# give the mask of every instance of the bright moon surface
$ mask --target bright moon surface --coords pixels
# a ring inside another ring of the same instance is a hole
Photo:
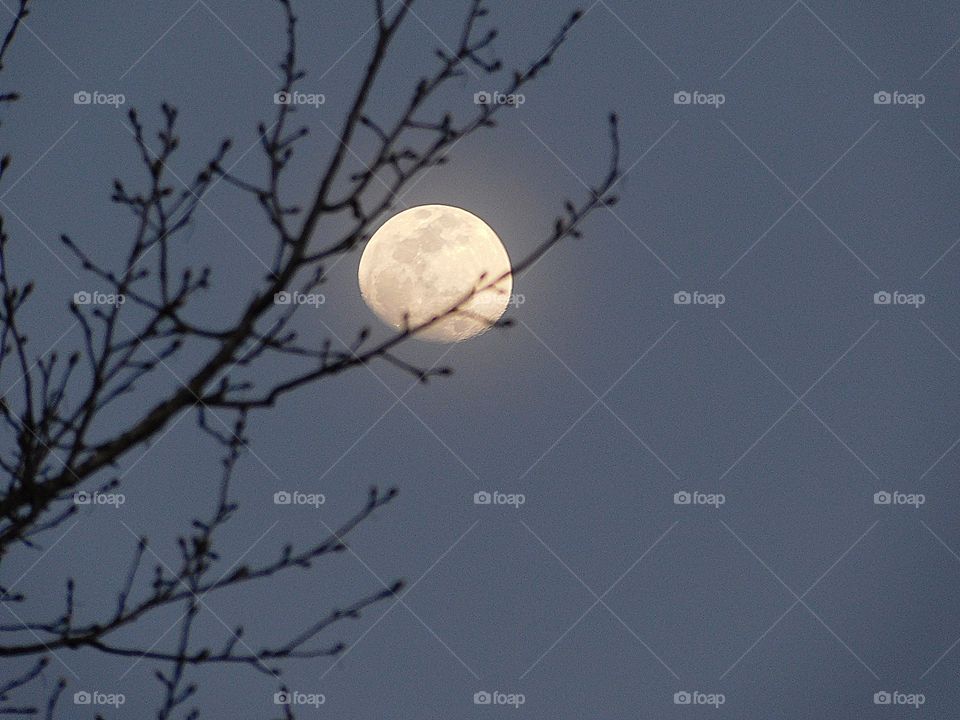
[[[460,208],[443,205],[424,205],[402,211],[383,224],[368,242],[359,264],[359,285],[364,300],[377,316],[396,329],[417,326],[449,310],[476,288],[486,287],[479,291],[456,312],[418,332],[416,338],[438,342],[458,342],[482,333],[500,318],[506,309],[512,289],[511,265],[506,250],[495,232],[478,217]],[[485,287],[505,275],[495,286]]]

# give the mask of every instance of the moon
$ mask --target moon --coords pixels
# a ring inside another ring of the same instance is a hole
[[[512,289],[511,263],[505,248],[494,230],[478,217],[463,209],[446,205],[432,204],[411,208],[394,215],[377,230],[367,244],[359,264],[359,286],[364,301],[381,320],[398,330],[423,324],[448,311],[475,290],[475,294],[455,312],[417,332],[415,338],[437,342],[460,342],[486,331],[501,317],[507,307]]]

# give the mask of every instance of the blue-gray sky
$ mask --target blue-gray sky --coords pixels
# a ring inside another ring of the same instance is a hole
[[[308,541],[357,508],[369,484],[398,485],[401,497],[358,530],[349,553],[277,584],[207,598],[201,634],[219,643],[241,621],[253,646],[301,628],[318,614],[402,576],[415,585],[395,607],[386,602],[323,636],[352,645],[344,658],[287,664],[287,685],[327,699],[302,717],[482,717],[498,712],[527,717],[912,717],[913,707],[875,707],[876,692],[924,693],[926,715],[950,717],[959,709],[960,559],[958,294],[960,190],[960,13],[955,3],[689,2],[654,4],[601,0],[591,5],[555,62],[497,128],[459,143],[448,166],[426,173],[400,204],[445,203],[469,209],[491,224],[516,260],[546,236],[564,197],[578,198],[606,170],[606,114],[620,113],[625,169],[620,205],[590,218],[583,239],[556,247],[514,284],[525,303],[509,311],[517,325],[453,347],[410,343],[402,356],[427,365],[441,357],[457,373],[423,387],[391,366],[377,364],[311,387],[254,420],[235,490],[242,509],[223,537],[224,563],[275,557],[285,540]],[[29,312],[33,350],[78,347],[81,337],[64,308],[74,292],[100,287],[77,268],[56,240],[65,231],[100,259],[123,253],[132,231],[128,215],[108,201],[112,178],[141,179],[124,111],[133,105],[156,128],[162,99],[178,106],[183,147],[170,168],[188,180],[225,135],[235,137],[236,173],[263,177],[255,124],[270,117],[283,38],[282,16],[270,1],[38,3],[10,53],[3,82],[24,98],[4,111],[4,146],[17,160],[0,197],[19,277],[35,277],[40,291]],[[172,565],[175,534],[211,500],[219,457],[187,417],[151,446],[127,458],[123,508],[93,508],[44,539],[47,552],[18,585],[52,613],[69,572],[79,581],[78,611],[90,619],[106,611],[139,532]],[[305,201],[335,144],[333,135],[371,48],[372,2],[298,2],[303,91],[325,94],[325,105],[295,115],[311,128],[285,181],[290,201]],[[210,261],[214,284],[197,317],[231,317],[262,277],[274,239],[255,205],[222,182],[210,193],[179,259]],[[373,116],[394,114],[432,62],[437,44],[457,42],[463,2],[417,2],[371,101]],[[67,718],[94,714],[69,702],[77,689],[124,693],[128,702],[113,717],[147,717],[160,695],[151,663],[62,650],[44,678],[68,677]],[[535,59],[574,3],[490,1],[498,53],[512,66]],[[275,717],[275,682],[246,668],[194,670],[204,717]],[[365,323],[386,334],[359,298],[356,252],[332,269],[322,308],[303,313],[302,332],[348,336]],[[497,85],[468,73],[441,98],[452,111],[470,113],[474,94]],[[122,423],[178,381],[160,374],[109,422]],[[327,496],[320,510],[273,505],[274,491],[294,488]],[[135,629],[123,639],[151,644],[174,622],[174,611]],[[523,693],[521,710],[473,705],[474,692]],[[474,492],[523,493],[523,508],[474,505]],[[125,94],[124,108],[73,104],[82,90]],[[674,704],[680,691],[724,694],[720,709]],[[874,504],[877,491],[924,494],[923,507]],[[724,494],[722,507],[674,504],[680,491]],[[923,306],[874,304],[879,291],[924,295]],[[22,553],[3,567],[4,583],[25,573],[39,555]],[[723,305],[674,304],[680,291],[723,295]],[[675,103],[683,91],[724,96],[722,105]],[[881,91],[902,93],[890,104],[874,103]],[[922,93],[922,106],[896,103]]]

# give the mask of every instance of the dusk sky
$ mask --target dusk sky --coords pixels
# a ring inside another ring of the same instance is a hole
[[[608,170],[608,113],[618,113],[622,154],[618,204],[588,217],[581,239],[565,239],[514,281],[513,324],[452,345],[409,340],[396,353],[414,366],[450,365],[454,374],[422,383],[383,360],[323,379],[250,416],[250,448],[240,459],[232,489],[240,510],[218,538],[221,568],[276,559],[285,543],[314,543],[361,508],[370,485],[399,488],[399,496],[354,530],[346,551],[303,570],[203,598],[196,640],[220,648],[240,623],[253,650],[295,634],[325,614],[404,578],[406,589],[325,630],[316,645],[346,644],[340,657],[285,661],[280,681],[243,664],[186,669],[200,689],[175,717],[196,706],[202,718],[281,718],[280,686],[324,701],[291,708],[298,718],[834,718],[955,717],[960,710],[960,393],[960,123],[960,9],[955,2],[641,2],[586,0],[583,18],[545,72],[488,128],[455,144],[448,164],[422,173],[373,227],[407,207],[438,203],[463,208],[489,223],[516,264],[548,237],[566,198],[579,203]],[[77,292],[108,291],[59,242],[63,232],[103,263],[125,257],[135,226],[128,210],[109,202],[115,177],[140,190],[146,181],[126,116],[135,107],[154,143],[164,101],[177,106],[181,148],[168,164],[175,177],[191,180],[228,136],[235,141],[225,163],[237,175],[262,183],[267,171],[256,125],[273,117],[286,36],[278,3],[201,0],[73,2],[36,3],[3,63],[2,89],[23,96],[2,109],[2,150],[15,158],[0,186],[11,276],[38,284],[22,315],[34,356],[82,348],[83,335],[66,308]],[[222,454],[189,411],[120,462],[122,506],[90,506],[3,558],[0,584],[28,595],[27,604],[0,603],[3,625],[62,613],[66,577],[77,579],[76,614],[89,622],[110,614],[140,534],[151,546],[138,586],[145,593],[153,564],[177,565],[176,538],[215,501]],[[324,101],[296,108],[292,124],[310,127],[283,179],[286,203],[308,204],[329,158],[376,36],[373,1],[298,1],[300,90]],[[195,299],[189,316],[215,325],[231,321],[263,282],[277,239],[257,203],[225,181],[212,187],[173,254],[177,265],[211,265],[211,288]],[[107,656],[88,648],[57,650],[41,677],[9,701],[42,705],[60,677],[68,682],[56,717],[154,717],[161,693],[150,658]],[[467,0],[416,1],[370,97],[368,115],[395,117],[443,49],[458,43]],[[351,341],[364,326],[379,340],[392,333],[365,305],[356,281],[362,246],[328,266],[322,304],[298,311],[295,328],[313,343]],[[500,30],[492,48],[510,70],[536,60],[577,4],[563,0],[490,0],[482,26]],[[209,353],[197,345],[149,377],[98,423],[101,434],[115,433],[177,387]],[[427,108],[466,119],[476,112],[475,95],[506,86],[511,74],[483,75],[471,66]],[[175,649],[181,606],[171,606],[118,633],[122,645]],[[123,694],[120,707],[74,704],[76,692]],[[336,243],[345,224],[329,219],[315,230],[316,248]],[[324,495],[320,506],[275,504],[281,491]],[[376,149],[368,132],[352,145],[351,172]],[[36,658],[3,659],[0,681],[24,671]],[[0,370],[0,391],[19,384],[15,365]],[[279,362],[254,380],[283,378],[291,369]],[[4,634],[3,645],[31,640],[24,631]],[[4,425],[0,445],[9,453],[14,437]],[[103,102],[74,102],[85,91]]]

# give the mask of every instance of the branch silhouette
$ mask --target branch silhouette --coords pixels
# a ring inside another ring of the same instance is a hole
[[[77,617],[75,579],[65,578],[62,612],[36,620],[52,607],[0,584],[0,603],[16,612],[17,622],[0,626],[0,657],[29,659],[33,664],[0,688],[0,714],[39,713],[42,707],[17,704],[12,696],[44,675],[51,652],[82,649],[155,661],[162,692],[157,717],[164,720],[186,705],[198,690],[188,677],[191,666],[245,666],[278,677],[285,661],[334,656],[346,649],[344,641],[321,642],[325,630],[402,591],[402,580],[357,595],[355,600],[281,639],[250,647],[240,626],[233,629],[218,648],[195,640],[205,596],[307,569],[327,556],[345,550],[348,537],[398,493],[373,487],[357,511],[308,547],[283,546],[275,560],[222,570],[216,534],[236,513],[230,481],[248,443],[246,428],[253,412],[271,409],[281,397],[359,366],[384,360],[422,382],[451,373],[450,367],[418,366],[397,354],[417,333],[464,309],[474,294],[491,291],[504,277],[482,278],[451,307],[420,325],[407,326],[374,343],[367,327],[345,340],[332,336],[312,344],[301,340],[291,326],[300,306],[276,304],[280,292],[310,293],[322,285],[336,259],[362,245],[422,173],[447,162],[449,153],[462,138],[495,127],[502,104],[476,104],[465,118],[428,109],[440,90],[469,71],[499,78],[504,64],[491,51],[497,31],[480,29],[488,12],[481,0],[469,0],[457,47],[437,49],[434,68],[414,82],[409,99],[392,117],[373,117],[368,108],[399,32],[411,13],[412,0],[387,8],[381,0],[372,3],[377,18],[370,56],[338,130],[331,158],[318,175],[312,199],[303,208],[289,203],[281,184],[307,127],[296,125],[296,104],[287,102],[307,73],[297,62],[297,18],[290,0],[275,0],[282,13],[286,44],[273,119],[258,126],[258,145],[267,168],[262,178],[240,177],[229,163],[232,140],[223,140],[189,182],[183,183],[168,168],[180,145],[177,108],[163,103],[155,147],[146,121],[134,110],[128,116],[131,141],[145,175],[141,182],[114,180],[111,200],[132,215],[132,236],[122,256],[110,264],[95,259],[82,242],[65,233],[60,240],[80,267],[125,301],[102,307],[71,303],[67,310],[82,331],[82,343],[70,353],[33,357],[20,311],[38,289],[33,282],[18,283],[7,252],[9,238],[0,215],[0,367],[13,366],[19,381],[0,400],[0,419],[15,441],[0,457],[7,480],[0,492],[0,563],[14,553],[34,552],[47,534],[77,513],[76,493],[107,492],[123,487],[122,467],[133,449],[155,440],[184,412],[194,413],[198,427],[222,450],[222,475],[211,487],[212,508],[177,539],[179,565],[150,564],[154,553],[146,537],[138,540],[111,614],[92,620]],[[262,282],[232,316],[227,311],[207,325],[191,319],[191,312],[217,279],[214,266],[178,266],[173,259],[208,191],[222,181],[257,204],[274,231],[272,259]],[[609,116],[610,163],[606,173],[579,203],[567,201],[542,241],[512,269],[521,275],[561,240],[580,237],[582,224],[595,210],[617,202],[612,190],[621,177],[617,118]],[[120,642],[115,635],[172,606],[182,607],[177,640],[168,649]],[[533,61],[507,74],[501,93],[518,94],[550,65],[582,13],[570,16]],[[189,357],[202,357],[176,388],[147,407],[142,385]],[[143,413],[122,428],[103,421],[119,400],[143,398]],[[0,48],[0,68],[29,10],[29,0],[21,0]],[[264,367],[280,367],[279,360],[295,361],[297,369],[284,378],[265,380]],[[328,218],[347,222],[347,230],[329,240],[317,231]],[[52,718],[66,683],[59,681],[43,709]],[[11,161],[6,155],[0,163],[0,184]],[[372,154],[360,155],[371,139],[376,142]],[[5,93],[0,101],[16,101],[17,93]],[[195,707],[185,717],[200,716]]]

